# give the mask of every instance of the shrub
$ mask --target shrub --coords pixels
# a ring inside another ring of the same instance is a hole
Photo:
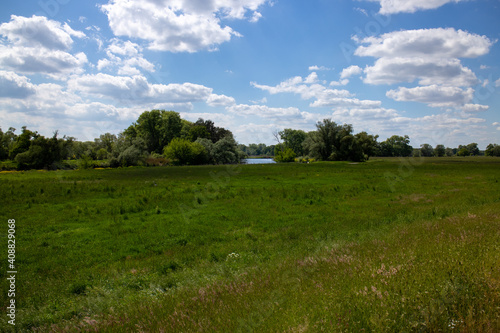
[[[275,155],[274,160],[277,162],[284,162],[282,163],[289,162],[294,162],[295,160],[296,155],[292,148],[287,148],[281,149],[283,148],[279,145],[278,144],[275,148]]]
[[[207,154],[206,150],[200,143],[194,142],[190,142],[189,140],[178,138],[174,138],[166,148],[165,147],[164,154],[165,156],[180,165],[191,165],[202,164],[207,161]]]

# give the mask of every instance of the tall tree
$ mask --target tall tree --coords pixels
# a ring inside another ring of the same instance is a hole
[[[290,128],[282,130],[279,134],[284,143],[285,147],[290,148],[293,150],[296,156],[300,156],[304,155],[303,143],[307,136],[306,132],[300,130],[288,129]]]

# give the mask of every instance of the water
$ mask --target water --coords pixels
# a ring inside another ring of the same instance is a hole
[[[246,164],[268,164],[277,163],[271,158],[260,158],[258,159],[244,159],[242,162]]]

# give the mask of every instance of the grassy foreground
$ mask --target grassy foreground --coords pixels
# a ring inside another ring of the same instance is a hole
[[[4,254],[0,264],[0,331],[76,332],[80,331],[205,332],[435,331],[500,332],[500,160],[493,158],[377,159],[363,164],[338,163],[144,168],[43,172],[39,171],[0,173],[1,227],[0,247]],[[4,314],[7,304],[7,219],[16,219],[17,313],[15,331]]]

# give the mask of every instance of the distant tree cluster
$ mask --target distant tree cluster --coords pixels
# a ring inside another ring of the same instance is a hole
[[[421,145],[419,149],[414,149],[410,144],[410,139],[408,135],[400,136],[394,135],[382,142],[377,141],[379,135],[370,135],[364,131],[353,135],[353,126],[348,124],[340,125],[329,119],[316,123],[316,130],[307,133],[301,130],[287,129],[273,134],[278,143],[274,147],[274,159],[278,162],[292,162],[298,159],[303,160],[313,159],[327,161],[349,161],[360,162],[368,160],[371,156],[384,157],[409,157],[413,156],[420,157],[469,156],[482,155],[477,143],[471,143],[467,145],[461,145],[457,148],[450,148],[440,144],[434,147],[426,143]],[[500,156],[500,145],[490,144],[485,152],[485,156]]]
[[[275,145],[271,145],[267,146],[267,145],[263,143],[258,143],[260,144],[250,144],[247,146],[242,144],[238,145],[238,148],[248,156],[259,157],[273,157],[274,153]]]
[[[217,164],[238,163],[245,154],[239,150],[232,133],[227,129],[215,126],[211,120],[200,119],[193,123],[181,118],[177,112],[160,110],[144,111],[134,123],[118,135],[107,133],[101,135],[93,141],[81,142],[72,137],[57,138],[57,131],[52,138],[46,138],[23,127],[21,134],[16,135],[13,127],[4,133],[0,128],[0,160],[12,160],[16,162],[18,169],[62,168],[64,160],[75,160],[79,168],[89,168],[97,165],[110,167],[144,165],[148,164],[161,165],[169,163],[181,165],[188,164]]]
[[[296,157],[308,156],[315,160],[334,161],[348,160],[358,162],[367,160],[371,156],[375,156],[377,149],[377,136],[370,135],[365,132],[354,134],[352,125],[345,124],[339,125],[329,119],[324,119],[323,121],[316,124],[316,131],[312,131],[307,133],[301,130],[287,129],[275,134],[276,139],[278,143],[275,147],[275,160],[278,162],[290,162],[294,161]]]

